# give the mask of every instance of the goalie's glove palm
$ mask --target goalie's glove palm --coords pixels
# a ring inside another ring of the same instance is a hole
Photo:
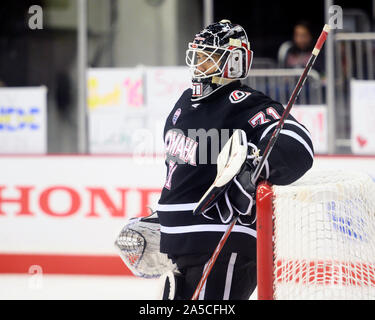
[[[240,171],[225,188],[221,195],[215,203],[202,213],[207,219],[215,219],[220,218],[222,223],[229,223],[233,216],[239,216],[239,221],[241,224],[248,225],[252,224],[256,221],[255,198],[256,186],[251,183],[251,175],[254,169],[253,165],[247,160],[243,165]]]

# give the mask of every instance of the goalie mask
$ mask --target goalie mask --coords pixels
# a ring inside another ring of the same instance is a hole
[[[247,77],[251,65],[253,53],[250,49],[250,45],[245,30],[240,26],[232,23],[228,20],[224,20],[210,25],[196,35],[194,41],[190,43],[186,52],[186,63],[190,69],[192,76],[192,100],[198,100],[208,96],[223,86],[235,80],[243,79]]]

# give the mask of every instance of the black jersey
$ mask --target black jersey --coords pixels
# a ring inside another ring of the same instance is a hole
[[[235,129],[245,130],[248,141],[256,145],[263,152],[276,125],[284,110],[283,106],[262,93],[244,85],[238,80],[223,87],[213,95],[197,102],[191,101],[191,89],[186,90],[177,102],[166,120],[164,131],[164,139],[166,154],[167,177],[159,200],[157,209],[161,226],[161,252],[174,256],[213,252],[227,226],[219,221],[206,219],[202,216],[193,216],[193,211],[201,198],[212,184],[217,174],[216,158],[218,154]],[[301,177],[312,166],[314,153],[310,135],[307,129],[290,115],[285,122],[283,129],[268,159],[270,183],[280,185],[289,184]],[[246,226],[237,223],[234,228],[223,249],[224,251],[237,252],[246,255],[254,255],[257,224]]]

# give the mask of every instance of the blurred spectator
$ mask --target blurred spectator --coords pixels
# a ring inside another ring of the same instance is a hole
[[[294,26],[293,37],[293,41],[289,41],[284,43],[280,48],[279,53],[279,58],[281,66],[287,68],[304,68],[310,57],[315,43],[311,26],[309,22],[305,21],[300,21]],[[321,54],[317,59],[314,65],[314,69],[320,73],[324,72],[324,59]]]

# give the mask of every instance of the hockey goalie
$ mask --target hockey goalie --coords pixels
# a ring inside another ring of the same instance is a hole
[[[167,175],[155,213],[146,218],[133,219],[123,229],[116,242],[125,263],[135,275],[143,277],[159,277],[166,273],[163,299],[191,299],[212,254],[232,218],[239,217],[210,274],[198,298],[204,300],[248,300],[256,286],[256,213],[254,197],[258,181],[252,182],[250,178],[263,153],[272,133],[285,109],[279,102],[240,82],[248,76],[253,55],[245,30],[240,26],[225,19],[208,26],[196,35],[193,42],[189,43],[185,61],[192,73],[192,87],[184,91],[167,117],[164,129]],[[291,184],[305,174],[313,165],[314,151],[309,131],[290,114],[285,121],[284,127],[259,177],[277,185]],[[221,184],[215,184],[218,172],[228,165],[228,158],[233,159],[229,175],[221,176]],[[193,134],[201,131],[208,132],[220,132],[214,138]],[[212,145],[220,145],[219,157],[212,155]],[[220,133],[230,130],[228,138]]]

